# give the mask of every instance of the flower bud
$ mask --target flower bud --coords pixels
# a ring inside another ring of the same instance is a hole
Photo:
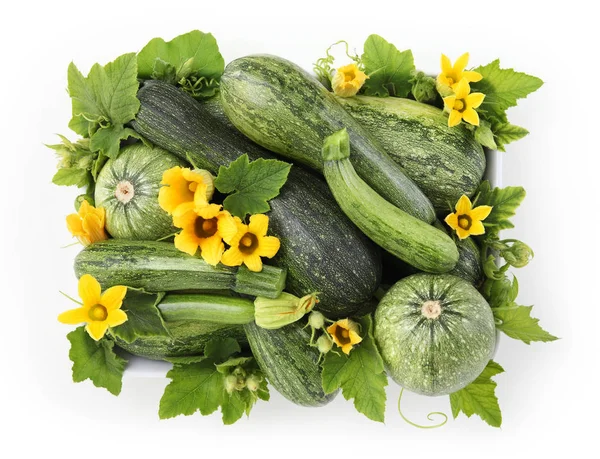
[[[331,350],[333,345],[333,341],[331,339],[328,334],[322,334],[317,340],[317,347],[320,353],[325,354],[326,354]]]
[[[433,78],[426,75],[422,72],[418,72],[412,80],[412,88],[411,92],[417,101],[423,103],[432,104],[436,101],[438,94],[436,87],[436,80]]]
[[[255,374],[251,374],[246,380],[246,387],[252,392],[256,392],[259,388],[263,378]]]
[[[258,326],[267,329],[277,329],[297,321],[313,309],[318,300],[315,293],[299,298],[291,294],[283,292],[278,298],[272,299],[261,297],[257,297],[254,303],[255,307],[255,321]]]
[[[325,316],[321,313],[317,311],[313,311],[309,316],[308,321],[309,325],[314,329],[318,330],[324,327],[325,323]]]
[[[229,395],[230,394],[233,393],[234,389],[235,391],[238,383],[238,379],[235,375],[231,374],[225,377],[225,389]]]

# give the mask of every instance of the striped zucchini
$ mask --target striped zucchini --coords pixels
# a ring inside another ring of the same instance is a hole
[[[324,167],[320,153],[324,138],[345,127],[348,131],[355,156],[351,160],[359,174],[369,185],[390,202],[412,215],[429,223],[434,220],[434,210],[431,203],[419,188],[385,152],[375,139],[341,107],[334,97],[312,76],[290,61],[275,56],[259,55],[237,59],[228,64],[221,80],[221,98],[225,112],[234,125],[252,140],[272,151],[319,171]]]
[[[253,354],[261,369],[272,386],[286,398],[296,404],[303,406],[321,406],[327,404],[336,396],[337,392],[327,395],[323,391],[321,379],[321,369],[318,363],[319,352],[316,348],[309,345],[310,334],[304,327],[303,322],[297,322],[282,328],[274,330],[264,329],[253,323],[247,324],[244,328]]]
[[[320,292],[320,309],[333,317],[345,317],[350,315],[372,296],[381,281],[381,264],[380,251],[350,222],[339,208],[324,181],[319,177],[299,167],[293,166],[286,183],[277,197],[270,201],[270,232],[281,239],[281,248],[272,263],[288,268],[286,291],[300,296],[313,291]],[[250,141],[230,124],[217,97],[201,104],[173,86],[157,80],[145,83],[138,93],[141,107],[133,124],[134,129],[149,140],[183,159],[189,157],[197,166],[217,173],[219,166],[228,165],[245,152],[253,160],[262,157],[272,159],[274,155]]]
[[[129,241],[113,239],[96,243],[85,248],[76,256],[74,266],[77,277],[87,274],[94,276],[104,288],[116,285],[123,285],[135,288],[141,288],[149,292],[165,292],[177,290],[228,290],[247,295],[277,298],[285,287],[286,271],[277,267],[265,265],[260,273],[254,273],[244,267],[236,268],[219,265],[213,267],[200,258],[190,256],[176,249],[172,243],[145,241]]]
[[[463,125],[450,128],[447,124],[447,116],[437,108],[408,99],[391,97],[383,98],[362,96],[347,98],[337,98],[343,107],[368,131],[375,137],[390,156],[419,187],[431,201],[438,213],[447,213],[448,208],[456,203],[462,194],[471,197],[481,181],[486,167],[486,162],[483,149],[468,129]]]
[[[350,160],[350,149],[345,131],[341,131],[327,138],[323,151],[325,178],[337,202],[346,214],[363,232],[384,249],[419,270],[435,273],[447,272],[456,266],[459,256],[458,251],[452,239],[443,232],[424,222],[410,215],[388,202],[358,176]]]
[[[479,292],[468,281],[452,275],[415,274],[398,282],[385,294],[376,310],[374,335],[389,374],[399,385],[413,392],[433,396],[449,394],[463,388],[480,375],[494,352],[496,339],[495,323],[491,309]]]
[[[243,345],[247,342],[243,326],[202,321],[181,320],[173,322],[164,322],[170,336],[157,336],[141,337],[130,343],[117,338],[116,342],[119,347],[135,355],[155,360],[166,360],[170,357],[179,357],[197,355],[201,355],[207,342],[214,339],[229,338],[234,338]]]
[[[253,301],[249,299],[223,295],[205,294],[195,294],[169,294],[164,297],[157,306],[164,320],[169,322],[186,321],[202,321],[214,323],[231,324],[235,324],[242,325],[253,321],[255,309]]]

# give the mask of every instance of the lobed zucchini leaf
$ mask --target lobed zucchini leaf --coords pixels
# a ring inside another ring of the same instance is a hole
[[[464,388],[454,393],[450,394],[450,402],[454,419],[462,412],[468,417],[475,414],[491,426],[496,427],[500,427],[502,422],[502,416],[495,390],[497,383],[490,378],[505,371],[503,368],[492,360],[490,360],[480,376],[479,376],[470,384]]]
[[[520,340],[529,345],[532,341],[543,342],[549,342],[559,339],[542,328],[539,324],[539,319],[531,317],[532,306],[520,306],[513,302],[492,309],[495,317],[499,322],[495,327],[514,339]]]
[[[68,91],[72,101],[72,118],[68,126],[78,134],[90,140],[89,147],[92,152],[98,152],[100,156],[114,158],[119,154],[120,141],[132,136],[137,137],[134,131],[124,126],[129,122],[133,120],[139,109],[140,105],[136,95],[139,86],[137,78],[137,61],[135,53],[129,53],[121,56],[104,66],[96,64],[92,67],[87,77],[83,76],[74,63],[69,64],[68,75]]]
[[[244,219],[247,214],[257,214],[264,213],[270,210],[270,206],[267,201],[277,196],[281,188],[287,180],[291,165],[282,161],[271,159],[266,160],[261,158],[251,162],[245,154],[230,163],[229,167],[221,166],[214,183],[219,192],[228,194],[223,203],[223,207],[233,215]]]
[[[505,145],[512,142],[520,139],[524,137],[530,133],[527,129],[511,124],[507,122],[494,122],[491,128],[493,132],[496,145],[498,150],[505,151]]]
[[[110,329],[114,335],[128,343],[131,343],[140,337],[151,336],[169,336],[169,333],[165,326],[164,322],[157,305],[164,296],[164,293],[147,293],[139,289],[128,288],[127,293],[124,299],[122,309],[126,312],[128,320],[117,327]]]
[[[122,387],[122,377],[127,361],[119,356],[114,351],[114,341],[104,338],[99,341],[93,340],[85,330],[85,327],[81,326],[68,334],[67,337],[71,344],[69,353],[69,357],[73,364],[72,370],[74,382],[81,382],[89,378],[96,387],[101,387],[105,388],[114,395],[118,395]]]
[[[196,98],[205,98],[213,96],[218,89],[220,78],[224,70],[224,60],[219,51],[218,45],[212,34],[196,30],[178,36],[166,43],[162,38],[154,38],[140,51],[137,57],[138,67],[138,75],[140,79],[158,79],[177,85]]]
[[[245,414],[248,415],[258,399],[269,400],[269,393],[266,381],[253,358],[236,356],[242,349],[234,339],[211,340],[205,347],[204,358],[194,357],[188,360],[180,359],[175,361],[173,367],[166,376],[172,380],[167,386],[160,402],[159,417],[163,419],[174,417],[178,415],[191,415],[198,411],[203,415],[208,415],[214,412],[220,407],[224,424],[233,424]],[[258,388],[252,392],[246,385],[247,377],[251,376],[261,381]],[[234,376],[235,388],[228,392],[226,381]]]
[[[362,342],[352,350],[348,356],[344,354],[331,351],[326,354],[323,364],[322,377],[322,382],[325,393],[329,394],[341,388],[343,396],[347,400],[354,399],[355,408],[370,419],[379,422],[384,422],[386,398],[385,387],[388,383],[383,361],[375,344],[373,336],[373,324],[370,316],[366,316],[359,320],[364,334]]]
[[[369,77],[363,85],[365,95],[384,97],[390,96],[397,97],[407,97],[411,90],[413,75],[416,72],[412,50],[399,51],[395,46],[376,34],[372,34],[367,39],[364,45],[364,50],[361,61],[364,66],[365,72]]]
[[[509,219],[515,215],[517,209],[525,197],[526,193],[524,187],[519,187],[491,188],[489,181],[486,180],[481,183],[476,193],[477,197],[477,205],[488,205],[493,207],[491,213],[483,222],[486,228],[492,228],[496,231],[515,227]]]

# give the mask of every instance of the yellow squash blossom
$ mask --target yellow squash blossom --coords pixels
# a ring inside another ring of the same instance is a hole
[[[114,286],[108,289],[102,294],[100,284],[93,276],[86,274],[81,277],[78,284],[79,296],[83,302],[81,307],[67,311],[59,315],[58,319],[61,323],[75,325],[82,323],[87,323],[86,330],[91,337],[98,342],[105,334],[109,327],[115,327],[122,324],[127,320],[127,316],[125,312],[121,310],[122,302],[127,292],[127,287],[123,286]]]
[[[359,334],[358,325],[349,319],[342,319],[344,320],[339,320],[328,327],[327,331],[331,336],[335,344],[340,347],[344,353],[348,355],[352,349],[354,344],[359,344],[362,340]]]
[[[465,53],[457,59],[454,65],[452,65],[451,61],[446,55],[442,54],[441,59],[441,73],[438,75],[437,80],[438,84],[444,87],[449,87],[456,91],[456,87],[461,80],[464,79],[468,82],[477,82],[481,80],[483,76],[479,73],[474,71],[465,71],[465,69],[468,64],[469,54]]]
[[[466,195],[462,195],[455,207],[456,212],[450,214],[445,218],[445,222],[453,229],[454,229],[461,240],[466,238],[471,235],[480,235],[485,233],[485,229],[482,221],[489,215],[492,210],[491,206],[484,205],[473,208],[470,200]]]
[[[332,87],[335,94],[342,97],[350,97],[356,95],[361,88],[368,77],[365,73],[361,71],[355,63],[354,63],[338,68],[332,80]]]
[[[160,207],[168,213],[175,215],[182,215],[192,208],[206,206],[212,197],[214,190],[213,178],[209,171],[203,170],[193,170],[177,166],[164,171],[158,197]]]
[[[236,231],[223,231],[223,239],[231,246],[223,255],[221,262],[228,266],[240,266],[243,262],[250,271],[259,272],[262,270],[262,262],[261,257],[271,258],[276,255],[280,247],[280,243],[279,239],[273,236],[266,236],[268,228],[269,219],[268,216],[261,214],[250,216],[250,220],[248,225],[243,224],[239,218],[235,217]]]
[[[236,231],[236,225],[232,216],[226,211],[221,210],[221,206],[216,204],[208,204],[208,205],[188,211],[181,215],[174,215],[173,222],[175,226],[182,229],[175,237],[174,241],[176,248],[193,256],[196,252],[200,247],[202,258],[208,263],[214,266],[220,262],[224,251],[223,236],[223,232],[230,234]]]
[[[79,240],[82,245],[87,246],[95,242],[106,240],[108,237],[105,231],[105,208],[96,208],[87,201],[83,200],[79,209],[78,213],[71,214],[66,217],[67,227],[71,234]]]
[[[453,127],[459,124],[463,120],[475,126],[479,126],[479,117],[475,109],[481,105],[485,96],[483,93],[470,93],[470,87],[467,81],[463,78],[456,87],[455,94],[443,98],[445,108],[449,113],[448,126]]]

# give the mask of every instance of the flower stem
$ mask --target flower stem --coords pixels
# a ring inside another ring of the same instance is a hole
[[[61,291],[58,292],[60,293],[67,298],[72,301],[80,305],[83,305],[83,303],[73,298],[65,293]]]

